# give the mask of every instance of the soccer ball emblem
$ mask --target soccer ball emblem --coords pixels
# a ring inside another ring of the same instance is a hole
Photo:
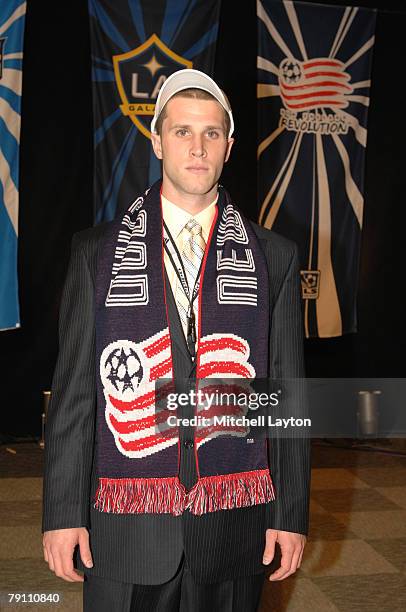
[[[140,358],[134,348],[121,346],[115,348],[109,353],[104,362],[104,376],[121,395],[128,389],[135,391],[139,386],[143,377],[143,368]]]
[[[298,61],[285,58],[281,63],[280,67],[280,71],[282,75],[284,82],[288,84],[295,84],[300,80],[302,76],[302,72],[300,64]]]

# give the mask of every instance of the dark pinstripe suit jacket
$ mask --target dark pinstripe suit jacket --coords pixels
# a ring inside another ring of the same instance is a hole
[[[262,505],[195,516],[187,512],[179,517],[168,515],[116,515],[99,512],[93,508],[92,501],[97,485],[94,462],[96,443],[95,436],[96,386],[94,305],[94,285],[99,245],[107,223],[75,234],[73,239],[71,259],[63,293],[60,315],[60,350],[54,375],[45,436],[45,465],[43,499],[43,531],[84,526],[89,530],[94,567],[86,572],[112,579],[141,584],[160,584],[170,579],[178,569],[183,549],[196,582],[207,583],[263,572],[262,558],[266,527],[307,534],[310,473],[310,446],[307,441],[282,439],[270,444],[270,467],[277,494],[276,501]],[[270,377],[291,378],[304,376],[302,325],[297,250],[294,244],[278,235],[253,223],[254,228],[267,259],[269,273],[271,314],[269,343]],[[169,282],[166,277],[174,372],[176,377],[188,378],[193,371]],[[188,489],[196,479],[193,448],[182,443],[180,477]],[[76,567],[84,571],[76,548],[74,559]],[[189,433],[181,432],[181,439]]]

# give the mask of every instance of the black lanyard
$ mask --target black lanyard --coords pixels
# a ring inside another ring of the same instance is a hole
[[[164,247],[173,268],[180,282],[183,291],[188,301],[187,324],[187,344],[189,352],[194,361],[196,353],[195,349],[196,337],[196,328],[195,317],[193,308],[193,304],[199,292],[200,280],[203,258],[202,258],[192,292],[189,287],[183,261],[175,242],[164,220],[163,222],[164,230]]]

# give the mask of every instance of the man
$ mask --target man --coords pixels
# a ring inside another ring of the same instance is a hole
[[[53,383],[46,438],[43,532],[44,556],[51,570],[67,581],[83,581],[74,566],[84,571],[84,609],[110,612],[147,611],[256,610],[260,600],[264,570],[274,557],[276,541],[282,552],[281,566],[270,575],[270,580],[283,580],[300,566],[308,528],[309,448],[305,440],[249,443],[240,436],[211,435],[186,424],[169,428],[168,411],[155,412],[156,380],[190,381],[189,392],[199,380],[210,377],[291,378],[303,376],[302,336],[297,251],[293,243],[245,219],[218,182],[233,145],[233,118],[229,102],[215,82],[204,73],[186,68],[170,76],[160,90],[151,127],[153,151],[162,162],[162,180],[135,201],[121,219],[75,234],[60,314],[60,350]],[[189,400],[184,414],[194,415],[194,408]]]

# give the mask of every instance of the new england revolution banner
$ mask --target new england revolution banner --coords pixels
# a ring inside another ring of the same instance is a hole
[[[363,193],[365,154],[367,139],[367,120],[376,11],[357,7],[329,6],[299,2],[262,0],[257,3],[258,27],[258,86],[259,137],[258,156],[259,222],[296,242],[300,250],[302,294],[304,302],[305,337],[332,337],[357,331],[356,299],[364,198]]]
[[[213,70],[220,6],[220,0],[163,0],[157,3],[146,0],[89,0],[92,53],[95,167],[95,223],[110,220],[131,203],[135,196],[142,192],[160,176],[160,162],[155,158],[150,141],[150,124],[159,90],[166,78],[175,71],[184,68],[195,68],[211,74]]]
[[[26,3],[19,0],[0,1],[0,330],[20,328],[17,267],[18,216],[19,199],[19,156],[21,109],[22,79],[23,45]]]

